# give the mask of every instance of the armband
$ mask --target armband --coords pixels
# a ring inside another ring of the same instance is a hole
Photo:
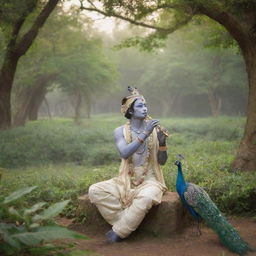
[[[159,149],[157,150],[162,151],[167,151],[167,146],[159,146]]]

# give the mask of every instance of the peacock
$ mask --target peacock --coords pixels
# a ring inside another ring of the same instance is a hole
[[[183,159],[183,155],[178,155],[178,160],[174,161],[178,168],[178,172],[176,182],[176,190],[179,195],[182,202],[196,221],[199,223],[203,220],[205,221],[207,225],[215,231],[224,245],[232,251],[242,256],[243,255],[250,251],[254,251],[240,236],[236,230],[228,221],[223,215],[204,189],[192,183],[186,183],[183,175],[182,168],[181,160]]]

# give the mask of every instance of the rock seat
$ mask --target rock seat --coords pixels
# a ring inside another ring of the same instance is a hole
[[[189,222],[189,217],[181,202],[177,193],[175,192],[166,192],[163,197],[160,205],[153,206],[148,213],[140,225],[138,229],[139,232],[148,233],[158,236],[168,236],[176,234],[182,231]],[[83,217],[85,225],[89,226],[93,225],[95,228],[110,227],[110,226],[103,218],[98,211],[96,207],[90,202],[87,193],[79,198],[79,203],[77,211],[77,216]]]

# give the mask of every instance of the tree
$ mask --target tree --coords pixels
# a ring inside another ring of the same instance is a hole
[[[20,126],[25,124],[27,120],[37,120],[38,116],[38,112],[42,102],[47,99],[45,97],[48,91],[48,87],[55,81],[59,73],[53,71],[44,74],[36,73],[34,77],[35,79],[31,81],[32,83],[22,87],[23,86],[16,85],[17,89],[15,91],[15,105],[16,109],[13,122],[13,126]]]
[[[115,84],[115,77],[116,73],[114,65],[108,60],[104,54],[101,41],[94,36],[94,31],[91,30],[91,21],[88,17],[78,16],[76,11],[71,9],[67,12],[60,8],[56,8],[52,16],[48,20],[37,39],[24,57],[22,58],[18,67],[14,84],[13,96],[14,117],[13,125],[24,125],[27,120],[33,120],[37,119],[38,110],[47,93],[56,87],[70,94],[75,110],[75,118],[76,122],[80,122],[82,104],[85,103],[88,117],[90,116],[90,110],[92,102],[92,96],[97,95],[109,89]]]
[[[12,93],[12,125],[17,126],[24,125],[27,120],[36,120],[38,116],[38,111],[43,101],[46,100],[46,94],[52,89],[52,85],[55,81],[60,72],[60,67],[59,62],[61,62],[63,53],[60,54],[58,49],[63,47],[63,45],[68,44],[70,40],[67,40],[69,36],[69,32],[72,31],[71,27],[75,29],[77,22],[77,14],[74,18],[63,11],[63,7],[59,7],[54,10],[53,16],[49,17],[48,21],[42,29],[36,40],[29,49],[24,57],[20,61],[16,73]]]
[[[3,30],[6,36],[6,48],[2,65],[0,71],[0,129],[8,129],[11,125],[11,94],[14,77],[19,59],[26,53],[38,35],[40,29],[56,6],[60,0],[50,0],[46,1],[32,0],[8,0],[10,1],[0,0],[0,16],[1,30]]]
[[[117,74],[115,68],[112,62],[106,58],[100,40],[92,38],[88,39],[83,35],[73,31],[68,34],[72,36],[73,43],[67,46],[65,61],[63,60],[60,68],[61,72],[58,81],[61,88],[75,98],[75,122],[79,123],[81,116],[81,108],[84,100],[86,106],[87,118],[90,117],[92,101],[93,96],[98,96],[104,93],[109,92],[115,87]]]
[[[193,17],[203,15],[208,17],[223,26],[237,43],[242,53],[245,62],[248,79],[249,91],[248,95],[247,118],[244,134],[240,144],[232,166],[233,171],[240,169],[245,171],[256,170],[256,2],[253,0],[214,0],[216,1],[208,0],[203,1],[199,0],[172,0],[174,1],[164,0],[149,1],[143,0],[107,0],[101,1],[102,5],[96,6],[92,0],[89,1],[90,6],[80,6],[83,10],[96,11],[104,15],[117,17],[130,22],[133,24],[155,29],[157,30],[146,37],[146,39],[141,41],[137,38],[128,42],[131,44],[140,44],[146,48],[159,45],[159,39],[165,39],[167,35],[178,29],[185,24],[192,20]]]
[[[142,90],[150,104],[150,112],[154,115],[168,116],[173,115],[196,115],[198,116],[211,114],[217,116],[220,112],[234,114],[243,112],[243,105],[247,104],[244,98],[247,93],[245,88],[246,78],[242,57],[235,46],[229,45],[218,37],[219,34],[226,38],[227,36],[223,28],[220,32],[220,26],[217,26],[208,19],[200,19],[200,27],[197,20],[193,21],[187,26],[169,36],[164,48],[156,49],[153,53],[141,52],[136,48],[123,48],[116,52],[119,58],[120,84],[127,88],[127,85],[133,85],[138,86]],[[115,44],[119,38],[119,34],[126,34],[127,39],[127,30],[121,30],[118,35],[114,34]],[[239,95],[240,99],[238,103],[234,103],[235,96]],[[218,29],[218,34],[214,32]],[[204,35],[207,34],[207,39]]]

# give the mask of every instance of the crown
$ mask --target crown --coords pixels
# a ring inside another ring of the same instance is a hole
[[[131,95],[130,95],[124,98],[126,98],[125,104],[124,102],[121,107],[121,111],[122,113],[126,113],[126,112],[131,105],[134,101],[135,100],[138,98],[140,98],[144,101],[145,101],[144,97],[141,95],[140,94],[136,87],[127,86],[129,87],[127,88]]]
[[[135,87],[128,86],[127,90],[128,88],[128,91],[132,94],[130,95],[136,96],[140,96],[140,94],[137,88]]]

